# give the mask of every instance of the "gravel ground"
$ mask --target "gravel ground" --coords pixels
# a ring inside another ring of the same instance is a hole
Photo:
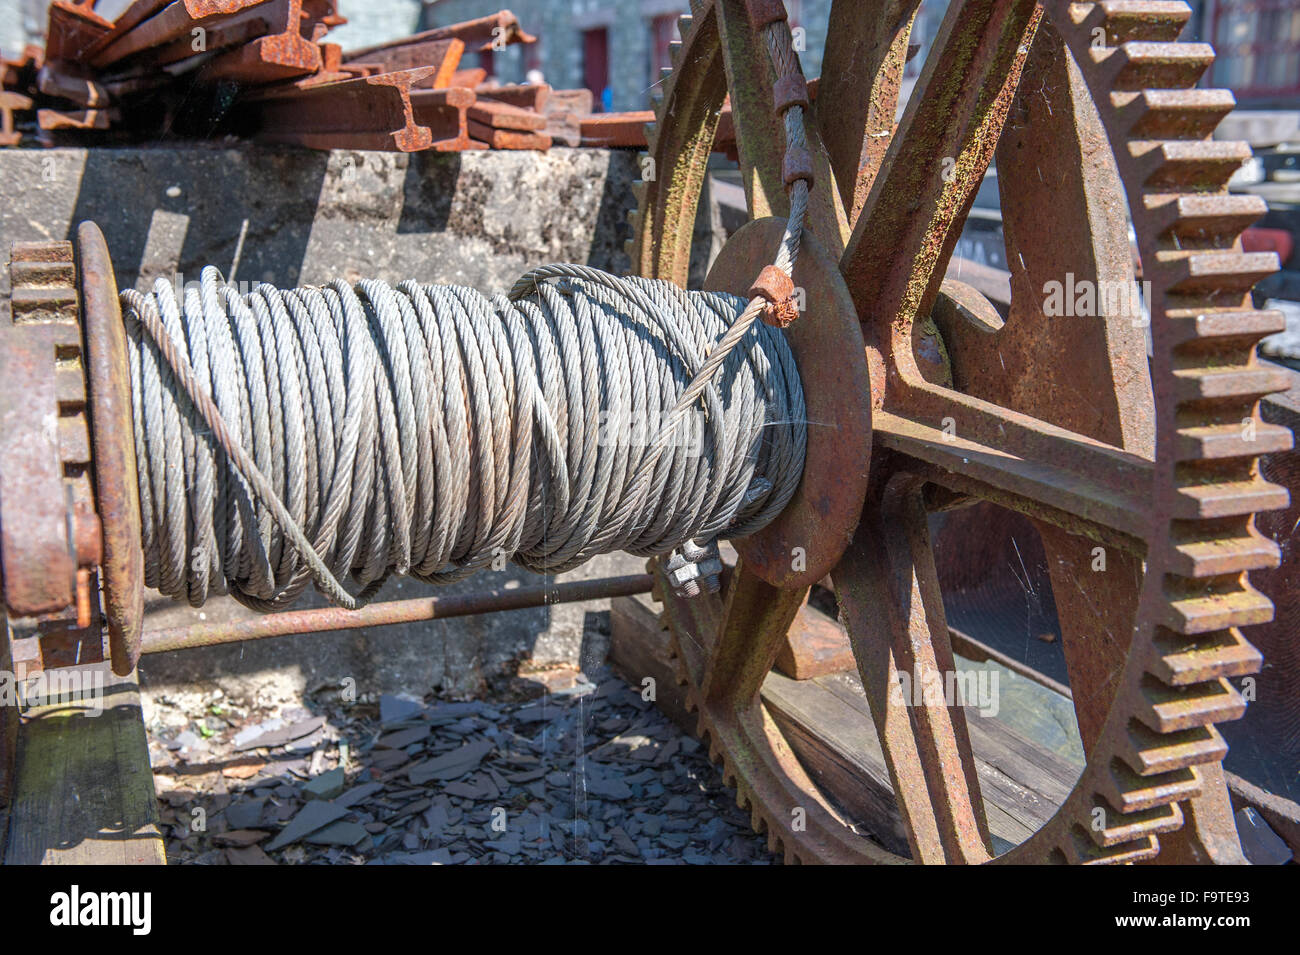
[[[562,669],[500,683],[487,698],[468,701],[394,696],[353,700],[349,684],[318,687],[299,705],[271,706],[191,693],[154,698],[149,715],[150,749],[170,864],[615,864],[772,864],[764,839],[756,835],[701,747],[605,667],[588,674]]]

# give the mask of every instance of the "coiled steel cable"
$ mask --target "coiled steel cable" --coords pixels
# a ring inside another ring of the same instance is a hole
[[[249,606],[267,611],[292,601],[312,579],[331,600],[350,609],[364,604],[392,572],[437,582],[453,581],[506,557],[533,571],[559,572],[611,550],[660,555],[687,541],[748,535],[781,512],[800,481],[806,443],[805,408],[797,370],[781,331],[753,321],[762,300],[682,290],[668,282],[614,276],[581,266],[559,265],[523,275],[508,296],[486,297],[470,288],[373,281],[281,290],[265,284],[242,296],[210,266],[179,298],[171,283],[159,279],[150,295],[126,290],[121,296],[128,336],[146,583],[196,606],[226,591]],[[362,591],[353,597],[339,581],[350,573]]]

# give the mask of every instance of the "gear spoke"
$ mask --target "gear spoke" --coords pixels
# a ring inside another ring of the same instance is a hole
[[[862,320],[882,331],[880,343],[905,379],[915,375],[911,349],[911,324],[928,313],[944,277],[947,263],[986,170],[1019,83],[1021,71],[1041,15],[1034,0],[971,0],[950,5],[922,74],[849,240],[840,266]],[[898,262],[912,262],[910,269],[897,268]],[[885,391],[895,386],[892,373]]]
[[[921,0],[835,0],[831,7],[814,116],[824,142],[850,225],[857,221],[893,137],[897,107],[913,24]]]
[[[977,863],[988,860],[992,852],[962,700],[951,695],[957,684],[944,676],[956,672],[922,501],[923,481],[900,474],[885,491],[878,510],[868,507],[854,542],[833,575],[842,618],[849,635],[916,860],[923,862]]]

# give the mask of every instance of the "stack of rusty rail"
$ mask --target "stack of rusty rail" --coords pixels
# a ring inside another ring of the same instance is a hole
[[[545,84],[499,85],[481,67],[462,68],[462,56],[498,51],[511,44],[536,42],[509,10],[350,52],[327,40],[330,28],[346,23],[335,0],[135,0],[112,22],[95,13],[93,0],[56,0],[50,6],[46,50],[32,49],[24,61],[4,61],[4,92],[0,97],[4,145],[16,145],[22,135],[17,118],[35,112],[33,131],[39,141],[129,142],[165,138],[236,136],[260,141],[324,149],[345,148],[399,151],[489,149],[548,149],[552,145],[634,145],[638,143],[600,142],[591,134],[592,94],[586,90],[553,90]]]

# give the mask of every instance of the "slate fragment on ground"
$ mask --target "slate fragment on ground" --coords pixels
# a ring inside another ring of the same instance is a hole
[[[276,712],[250,711],[196,748],[166,747],[178,734],[151,746],[171,862],[239,865],[307,863],[413,865],[500,864],[659,864],[772,863],[773,859],[697,741],[685,735],[606,670],[593,685],[585,679],[539,700],[427,701],[388,695],[366,706],[322,703]],[[205,806],[213,822],[210,833],[192,831],[187,820],[197,805]],[[233,776],[218,769],[242,760],[254,769]],[[217,771],[201,773],[208,759]]]

